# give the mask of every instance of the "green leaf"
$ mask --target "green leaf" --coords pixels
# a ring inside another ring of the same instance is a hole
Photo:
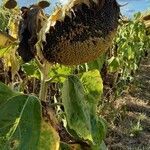
[[[134,49],[130,46],[127,51],[128,59],[128,60],[135,59],[134,55],[135,57]]]
[[[5,8],[1,7],[0,8],[0,29],[1,31],[5,31],[9,21],[10,16],[8,14],[10,13],[7,11],[3,9]],[[1,4],[1,6],[2,6],[2,5]]]
[[[19,95],[19,93],[12,91],[9,87],[4,84],[5,83],[0,82],[0,106],[4,103],[10,98],[14,96]]]
[[[37,149],[37,145],[39,140],[41,123],[41,106],[39,101],[36,97],[32,96],[24,95],[18,95],[20,96],[15,96],[11,98],[1,105],[0,106],[0,149],[6,150],[15,149],[20,149],[24,150],[31,149]]]
[[[63,75],[67,76],[71,74],[72,70],[72,68],[71,67],[67,67],[59,64],[55,64],[57,65],[53,65],[49,73],[49,78],[54,78],[52,77],[59,76],[53,80],[55,81],[53,82],[58,82],[63,83],[65,80],[65,78],[60,76]]]
[[[136,13],[134,14],[134,18],[135,20],[140,19],[141,15],[141,12]]]
[[[120,65],[120,61],[118,57],[112,57],[108,60],[109,70],[111,72],[115,72],[119,69]]]
[[[87,63],[80,65],[77,66],[77,69],[79,73],[83,73],[89,71],[96,70],[96,69],[100,71],[101,71],[101,70],[106,59],[106,54],[105,53],[103,54],[98,58],[95,60],[88,63]]]
[[[102,68],[106,58],[106,54],[105,53],[103,54],[98,58],[94,61],[90,62],[86,65],[88,65],[88,70],[90,71],[91,70],[95,70],[96,69],[100,71]]]
[[[100,77],[99,71],[97,70],[93,70],[95,71],[90,71],[83,74],[82,78],[82,82],[83,82],[86,89],[86,94],[84,93],[84,89],[79,79],[75,76],[69,76],[68,78],[63,85],[62,98],[65,109],[69,132],[70,130],[72,134],[74,130],[77,134],[76,138],[78,138],[78,136],[83,139],[88,140],[89,140],[91,145],[93,148],[93,150],[99,150],[99,148],[106,134],[106,126],[104,121],[96,115],[96,109],[98,102],[100,94],[101,95],[103,88],[102,80]]]
[[[93,115],[91,115],[91,120],[92,132],[92,136],[94,143],[93,145],[92,143],[92,150],[99,150],[99,148],[102,142],[106,135],[106,125],[104,121],[104,120],[99,117],[97,117]]]
[[[34,60],[32,61],[31,61],[28,63],[23,64],[22,66],[22,70],[29,76],[34,77],[38,79],[40,78],[40,74],[39,69],[37,65]]]
[[[58,134],[55,130],[51,125],[44,121],[42,121],[41,130],[40,137],[40,141],[38,147],[39,150],[59,150],[60,143],[60,139]]]
[[[62,143],[61,141],[60,148],[59,150],[71,150],[71,146],[66,143]]]
[[[83,74],[81,78],[81,80],[86,91],[86,94],[88,94],[92,95],[95,99],[100,100],[100,97],[103,92],[103,82],[99,71],[97,70],[92,70],[94,71],[90,71],[83,73]]]
[[[74,130],[80,138],[82,138],[86,140],[92,141],[91,131],[90,116],[84,95],[84,90],[82,85],[80,81],[76,76],[70,75],[66,81],[64,82],[62,92],[62,101],[64,105],[65,110],[67,119],[67,121],[69,128]]]
[[[95,97],[94,99],[94,96],[90,94],[86,94],[88,95],[85,95],[85,97],[90,113],[91,114],[96,115],[97,111],[97,107],[98,101]]]
[[[90,112],[96,114],[96,111],[99,100],[100,101],[102,93],[103,93],[103,82],[99,71],[97,70],[93,70],[88,72],[83,73],[82,77],[81,78],[82,83],[84,87],[86,95],[86,100],[89,106],[90,110]]]
[[[105,143],[104,142],[103,140],[100,146],[100,150],[108,150],[108,149]]]

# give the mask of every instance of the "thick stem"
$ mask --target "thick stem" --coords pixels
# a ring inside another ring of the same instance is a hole
[[[40,84],[40,88],[39,99],[42,101],[46,101],[47,93],[47,83],[46,82],[48,78],[48,73],[50,68],[50,64],[45,60],[44,62],[43,60],[43,64],[41,63],[40,62],[36,57],[36,61],[39,67],[41,77]]]
[[[40,88],[39,99],[42,101],[46,101],[47,94],[47,90],[46,77],[44,73],[42,71],[41,74],[41,83]]]

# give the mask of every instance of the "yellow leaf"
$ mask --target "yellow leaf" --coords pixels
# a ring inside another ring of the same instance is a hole
[[[1,31],[0,32],[0,47],[2,47],[2,48],[10,46],[16,39],[9,35]]]
[[[20,65],[19,60],[17,58],[15,52],[16,54],[16,48],[13,48],[11,51],[10,60],[11,66],[11,70],[12,76],[13,78],[18,71],[19,71]]]
[[[19,20],[10,18],[8,25],[9,30],[9,34],[14,38],[17,39],[18,37],[18,32]]]
[[[40,140],[38,148],[40,150],[59,150],[60,144],[60,139],[58,134],[52,126],[44,121],[42,121],[42,125],[41,130]]]

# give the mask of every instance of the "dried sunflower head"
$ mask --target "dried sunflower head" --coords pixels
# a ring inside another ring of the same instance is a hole
[[[54,63],[58,63],[66,65],[76,65],[90,61],[95,60],[98,56],[106,51],[110,45],[114,36],[118,25],[118,21],[120,13],[120,9],[118,3],[114,0],[72,0],[66,5],[62,7],[57,9],[49,18],[43,21],[42,19],[44,15],[41,8],[39,6],[38,9],[34,7],[28,11],[25,19],[23,19],[23,23],[22,27],[24,26],[26,30],[28,37],[24,34],[22,34],[22,40],[20,43],[20,48],[22,41],[27,43],[28,47],[27,49],[33,54],[34,45],[38,40],[38,44],[42,47],[41,50],[44,56],[49,62]],[[37,12],[32,15],[31,16],[31,12]],[[44,24],[40,24],[44,22]]]
[[[35,45],[38,40],[37,37],[39,32],[42,27],[42,23],[46,18],[43,11],[43,8],[47,7],[49,3],[44,1],[42,1],[35,5],[31,5],[30,7],[22,7],[21,9],[21,13],[22,19],[20,20],[19,31],[19,39],[20,41],[18,51],[19,54],[25,62],[30,61],[33,57],[34,59],[35,53]]]
[[[17,5],[17,4],[16,0],[8,0],[5,4],[4,6],[9,9],[12,9],[16,7]]]

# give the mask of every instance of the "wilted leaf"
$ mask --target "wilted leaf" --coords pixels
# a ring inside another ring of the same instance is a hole
[[[84,90],[82,85],[79,79],[75,76],[72,75],[68,77],[68,78],[64,83],[62,91],[62,99],[64,106],[66,114],[67,120],[68,125],[70,129],[74,130],[80,138],[84,138],[83,139],[92,141],[91,131],[90,116],[87,105],[85,99],[84,94]]]
[[[8,27],[10,31],[9,30],[9,34],[12,38],[17,39],[18,39],[18,33],[19,23],[18,19],[14,19],[14,15],[14,14],[13,13],[13,17],[12,15],[9,19]],[[15,15],[17,15],[19,15],[14,12],[12,12],[16,14]]]
[[[1,58],[7,53],[9,53],[12,47],[13,46],[8,46],[10,47],[0,48],[0,58]]]
[[[1,31],[0,32],[0,47],[4,48],[9,46],[16,40],[14,38],[7,34]]]
[[[5,70],[9,70],[10,66],[11,68],[11,73],[13,78],[14,76],[18,71],[20,67],[20,63],[18,57],[16,55],[16,51],[17,47],[14,45],[12,45],[6,48],[0,49],[0,57],[3,57],[4,63],[4,68]]]
[[[18,95],[20,96],[15,96],[6,101],[6,103],[2,103],[0,106],[0,149],[6,150],[15,149],[25,149],[23,150],[32,149],[37,149],[37,145],[39,140],[41,123],[41,106],[39,101],[36,97],[25,95]]]
[[[9,54],[10,56],[11,72],[13,78],[14,77],[16,73],[17,75],[17,71],[18,72],[20,68],[20,64],[19,60],[16,56],[16,48],[14,48],[11,50],[11,54]]]
[[[82,150],[81,146],[79,145],[81,144],[70,144],[64,143],[62,142],[60,146],[60,149],[58,150]]]
[[[44,121],[42,121],[41,130],[40,137],[40,141],[38,147],[39,150],[59,150],[60,143],[60,139],[58,134],[52,126]]]

